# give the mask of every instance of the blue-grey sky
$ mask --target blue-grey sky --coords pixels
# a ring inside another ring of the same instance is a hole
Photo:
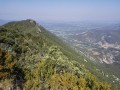
[[[32,19],[46,21],[120,21],[120,0],[0,0],[0,19],[9,20],[17,20],[30,18]]]

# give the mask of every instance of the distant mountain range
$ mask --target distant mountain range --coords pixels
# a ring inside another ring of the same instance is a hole
[[[82,31],[81,33],[81,30],[78,34],[78,32],[74,35],[70,35],[69,38],[74,39],[74,44],[75,42],[77,47],[80,46],[82,50],[83,48],[85,53],[86,50],[88,52],[85,54],[89,54],[88,53],[96,59],[94,60],[98,60],[102,63],[104,62],[108,64],[117,63],[119,63],[120,65],[119,55],[120,55],[119,51],[120,53],[120,39],[119,41],[120,35],[120,30],[108,30],[110,31],[102,30],[92,30],[88,31]],[[78,45],[81,44],[86,46],[82,48],[81,45]]]

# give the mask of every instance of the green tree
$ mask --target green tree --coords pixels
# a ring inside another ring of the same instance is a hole
[[[13,57],[10,51],[3,51],[0,47],[0,79],[2,79],[8,76],[9,75],[11,75],[9,74],[13,72],[13,67],[15,66],[16,62],[15,58]]]

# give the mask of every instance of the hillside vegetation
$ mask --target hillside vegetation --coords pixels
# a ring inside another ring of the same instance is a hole
[[[67,90],[111,90],[111,89],[110,85],[106,82],[100,82],[90,71],[86,69],[84,65],[78,62],[79,61],[85,58],[80,55],[79,56],[79,58],[75,56],[78,56],[78,54],[67,45],[63,42],[57,37],[46,30],[41,26],[36,23],[35,21],[31,20],[24,20],[22,21],[18,21],[10,22],[2,26],[0,26],[0,90],[9,90],[7,89],[16,90]],[[76,58],[80,60],[77,61]]]

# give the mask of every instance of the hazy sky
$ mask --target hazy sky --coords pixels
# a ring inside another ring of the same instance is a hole
[[[49,21],[120,21],[120,0],[0,0],[0,19],[11,20],[15,20],[31,18],[36,20]]]

